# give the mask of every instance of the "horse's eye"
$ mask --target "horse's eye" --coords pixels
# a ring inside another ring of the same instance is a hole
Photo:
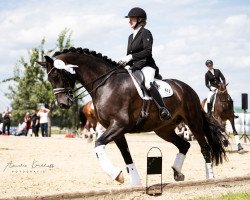
[[[51,73],[51,76],[54,78],[58,76],[58,73],[55,71]]]

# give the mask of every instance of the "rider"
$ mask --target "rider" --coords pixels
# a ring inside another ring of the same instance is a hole
[[[205,75],[205,81],[206,87],[210,90],[207,97],[207,111],[210,115],[213,107],[213,102],[211,102],[211,98],[214,93],[215,95],[218,85],[219,84],[223,82],[225,85],[226,81],[224,76],[219,69],[214,69],[213,66],[213,61],[211,60],[207,60],[205,63],[205,64],[208,68],[208,70],[206,74]]]
[[[152,51],[153,39],[152,35],[150,31],[144,28],[146,24],[147,16],[145,11],[142,8],[136,7],[130,10],[126,18],[129,18],[130,27],[133,29],[133,34],[130,35],[128,39],[127,55],[118,62],[123,65],[128,65],[124,68],[129,68],[133,71],[137,70],[141,70],[144,75],[145,79],[145,85],[159,110],[161,119],[170,119],[171,116],[161,96],[156,87],[153,83],[154,81],[154,77],[159,74],[159,70],[155,63],[155,62],[152,56]]]

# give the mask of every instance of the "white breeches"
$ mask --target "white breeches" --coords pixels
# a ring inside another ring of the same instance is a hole
[[[150,67],[145,67],[141,69],[142,73],[144,74],[145,80],[145,87],[148,89],[150,89],[150,83],[154,81],[155,73],[156,70],[154,68]]]
[[[216,90],[216,88],[211,86],[210,89],[211,87],[211,91],[209,91],[207,98],[207,102],[210,102],[210,100],[213,94],[216,93],[217,88]]]

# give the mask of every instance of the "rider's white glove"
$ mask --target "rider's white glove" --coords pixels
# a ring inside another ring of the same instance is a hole
[[[210,90],[214,92],[218,89],[217,88],[212,86],[210,86]]]
[[[122,58],[119,62],[120,63],[124,65],[125,65],[130,61],[132,60],[132,55],[130,54]]]
[[[127,70],[131,69],[130,68],[129,64],[128,66],[127,64],[124,68]]]

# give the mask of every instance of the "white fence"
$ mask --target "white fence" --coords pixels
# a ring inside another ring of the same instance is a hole
[[[238,133],[244,133],[244,113],[236,113],[234,114],[239,116],[239,118],[235,119],[235,127]],[[246,131],[247,132],[245,133],[250,134],[250,113],[246,113],[245,115],[246,127],[245,125]],[[226,128],[227,132],[233,133],[231,125],[229,121],[227,121]]]

